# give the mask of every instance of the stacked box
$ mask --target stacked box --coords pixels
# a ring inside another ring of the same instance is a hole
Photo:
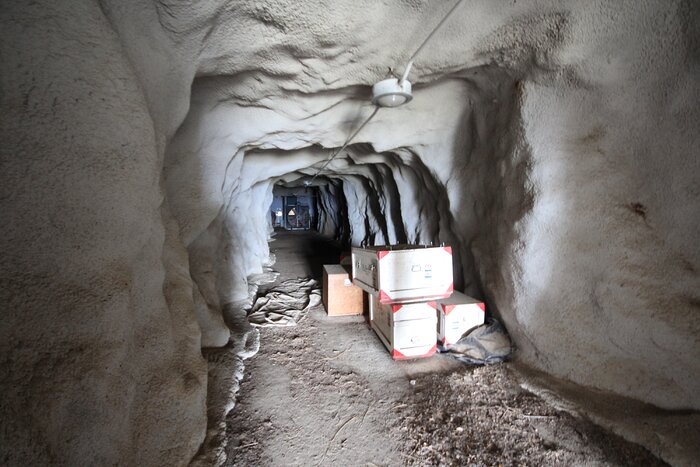
[[[324,265],[323,272],[323,284],[322,295],[323,303],[329,316],[356,315],[363,315],[363,291],[352,283],[350,271],[341,265],[333,264],[335,265]]]
[[[447,348],[458,341],[463,334],[480,325],[484,324],[485,318],[485,304],[481,301],[477,300],[459,292],[454,292],[449,298],[440,300],[437,303],[438,318],[437,333],[437,339],[443,348]]]
[[[370,324],[394,359],[409,359],[427,357],[435,353],[436,349],[435,331],[437,323],[436,299],[449,297],[453,290],[453,276],[452,251],[450,247],[426,247],[408,245],[380,246],[352,249],[353,283],[370,294]]]
[[[418,247],[410,245],[398,245],[396,246],[379,246],[352,249],[352,262],[353,280],[356,285],[371,294],[378,296],[381,303],[386,304],[416,301],[427,301],[450,297],[453,289],[452,247]]]
[[[381,304],[377,296],[371,295],[370,300],[370,323],[375,332],[395,360],[427,357],[435,353],[437,347],[434,330],[437,322],[435,302],[425,302],[401,304]]]

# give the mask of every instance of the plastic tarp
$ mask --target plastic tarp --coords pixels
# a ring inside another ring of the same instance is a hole
[[[292,326],[297,324],[311,308],[321,304],[321,292],[318,282],[312,279],[301,278],[287,280],[271,289],[263,296],[257,297],[248,315],[248,321],[255,326]]]
[[[464,335],[454,344],[449,347],[446,352],[449,356],[453,357],[465,363],[476,365],[483,365],[503,362],[508,358],[512,351],[512,345],[509,337],[505,329],[500,322],[490,317],[486,323],[471,330]]]

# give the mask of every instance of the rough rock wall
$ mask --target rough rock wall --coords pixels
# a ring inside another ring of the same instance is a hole
[[[389,66],[400,73],[407,58],[452,3],[419,1],[285,1],[253,2],[103,1],[73,0],[27,4],[11,1],[1,8],[2,126],[2,300],[6,311],[1,324],[3,449],[8,463],[99,463],[180,464],[192,457],[204,435],[204,365],[197,347],[225,345],[230,335],[220,313],[227,305],[248,295],[246,277],[267,262],[268,205],[275,182],[303,182],[369,113],[369,85],[387,76]],[[455,245],[462,289],[486,296],[490,308],[507,323],[524,361],[559,377],[671,408],[700,408],[699,284],[699,128],[698,5],[693,1],[587,2],[472,0],[464,3],[418,58],[412,75],[415,99],[405,107],[381,110],[346,153],[333,162],[317,184],[341,202],[326,204],[337,235],[355,242],[449,242]]]
[[[0,290],[3,312],[0,328],[0,418],[3,426],[0,438],[0,458],[4,465],[183,465],[194,454],[204,437],[206,368],[200,352],[200,332],[194,317],[187,256],[160,187],[163,151],[162,134],[157,132],[144,93],[115,32],[95,1],[67,2],[4,2],[0,14],[1,161],[0,182],[3,223],[1,239]]]
[[[512,302],[499,307],[519,340],[523,358],[552,373],[580,383],[614,391],[669,408],[700,408],[700,300],[698,229],[700,225],[700,159],[698,150],[700,117],[699,16],[697,2],[669,2],[657,11],[606,6],[601,17],[586,10],[579,12],[580,20],[570,25],[572,38],[555,57],[561,70],[575,70],[576,77],[545,76],[525,84],[522,110],[523,132],[533,159],[528,181],[533,185],[534,205],[517,227],[517,238],[512,248],[512,261]],[[595,35],[586,27],[595,21]]]

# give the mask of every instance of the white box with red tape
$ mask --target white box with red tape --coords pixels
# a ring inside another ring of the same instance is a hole
[[[437,301],[438,320],[437,331],[437,340],[442,346],[446,348],[455,343],[460,339],[463,334],[480,325],[484,324],[485,318],[485,304],[481,301],[470,297],[459,292],[455,292],[448,298]]]
[[[395,245],[393,246],[376,246],[364,248],[352,247],[352,261],[353,283],[372,295],[376,295],[382,304],[417,301],[426,301],[449,297],[453,290],[453,268],[451,247],[424,247],[412,245]]]
[[[370,324],[394,360],[421,358],[433,355],[437,347],[435,333],[437,319],[436,302],[381,304],[377,296],[370,294]]]

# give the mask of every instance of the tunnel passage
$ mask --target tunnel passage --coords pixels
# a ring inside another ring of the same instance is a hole
[[[371,145],[364,143],[348,147],[346,155],[337,157],[324,171],[319,173],[316,163],[276,177],[260,181],[256,184],[274,192],[281,182],[289,190],[313,190],[317,193],[318,219],[317,230],[328,234],[347,246],[408,243],[429,245],[444,242],[454,243],[456,238],[450,227],[452,222],[446,190],[415,153],[405,148],[380,154],[375,152]],[[299,158],[303,165],[329,154],[329,150],[311,147],[287,153],[280,151],[257,151],[246,154],[246,164],[268,164],[271,159]]]
[[[420,86],[410,109],[387,109],[380,111],[354,142],[319,174],[318,170],[370,112],[363,94],[353,87],[339,94],[293,96],[265,101],[264,106],[239,103],[236,97],[220,103],[218,96],[226,82],[203,79],[193,85],[193,108],[169,148],[166,178],[176,217],[187,216],[181,224],[188,247],[192,276],[202,296],[197,307],[205,345],[220,345],[227,335],[216,312],[226,305],[250,299],[246,277],[259,273],[268,261],[267,239],[272,228],[269,207],[274,200],[273,185],[314,185],[320,193],[319,230],[339,238],[344,244],[367,245],[388,243],[451,244],[455,249],[456,285],[474,295],[482,295],[483,282],[492,280],[488,272],[502,262],[499,243],[511,241],[514,220],[525,212],[529,196],[525,191],[527,150],[515,150],[514,142],[519,128],[519,91],[512,76],[491,68],[476,68],[426,86]],[[436,100],[458,103],[435,113]],[[474,258],[481,254],[484,259],[480,275]],[[339,214],[328,201],[342,199]],[[239,84],[231,82],[232,96]],[[220,195],[212,186],[222,186]],[[193,180],[192,171],[201,174]],[[236,221],[245,215],[247,222]]]
[[[231,336],[221,316],[224,306],[249,297],[247,278],[267,267],[271,185],[283,176],[293,182],[307,178],[371,111],[369,87],[401,64],[432,29],[436,5],[426,1],[375,1],[368,16],[365,5],[355,2],[7,2],[1,16],[2,115],[2,302],[7,304],[1,332],[2,357],[5,363],[0,418],[9,422],[3,433],[2,458],[20,465],[45,464],[55,455],[65,464],[176,464],[199,449],[205,428],[206,363],[200,349],[228,345],[239,337]],[[472,2],[460,9],[414,65],[414,99],[404,107],[380,111],[354,142],[373,148],[349,155],[335,173],[324,174],[328,187],[348,195],[347,226],[324,223],[352,243],[457,237],[464,289],[474,296],[480,292],[507,325],[518,347],[517,359],[548,374],[667,409],[700,409],[698,2],[651,0],[639,5],[629,2]],[[378,158],[376,164],[360,163],[362,175],[348,158]],[[251,163],[260,154],[278,154],[265,165]],[[378,192],[372,203],[352,199],[364,192]],[[14,446],[37,448],[25,457]]]
[[[519,358],[535,367],[574,381],[642,398],[652,397],[648,390],[630,386],[606,368],[624,360],[624,372],[656,379],[661,385],[688,388],[695,383],[662,365],[648,366],[641,357],[629,358],[627,350],[610,345],[622,339],[640,352],[650,341],[672,343],[681,334],[691,338],[675,317],[672,332],[657,326],[657,299],[632,325],[618,302],[623,295],[635,302],[633,289],[622,284],[646,282],[627,270],[614,279],[621,285],[613,290],[600,286],[602,276],[590,273],[588,259],[571,263],[560,258],[591,258],[580,249],[602,241],[619,254],[595,261],[625,264],[632,238],[607,236],[594,228],[602,218],[628,225],[628,217],[618,217],[614,209],[597,203],[599,192],[623,186],[613,180],[621,166],[609,166],[608,177],[598,176],[606,165],[596,139],[583,135],[564,138],[548,129],[557,127],[577,135],[577,116],[557,107],[564,117],[555,125],[550,112],[557,101],[545,84],[526,82],[508,67],[485,65],[458,70],[428,84],[416,84],[413,101],[406,107],[380,110],[344,154],[338,156],[313,182],[343,193],[347,206],[347,226],[324,224],[329,234],[344,236],[351,245],[390,243],[445,243],[455,245],[457,289],[485,299],[490,309],[505,323],[518,347]],[[168,148],[165,171],[168,196],[188,250],[191,274],[202,299],[195,301],[205,345],[222,345],[228,333],[219,316],[222,306],[249,301],[248,276],[259,273],[269,262],[270,207],[274,184],[311,181],[319,168],[373,110],[367,103],[367,88],[354,86],[330,92],[277,94],[258,101],[249,99],[247,81],[234,76],[194,80],[190,113]],[[580,311],[584,302],[617,324],[616,330]],[[570,301],[556,291],[573,288],[583,300]],[[641,321],[657,334],[637,339]],[[687,400],[687,389],[678,389],[677,398]],[[243,212],[249,217],[246,223],[235,222]],[[573,242],[572,231],[587,233]],[[574,347],[578,349],[576,356],[561,350]],[[658,398],[654,402],[665,406],[668,399]],[[579,191],[590,183],[585,195]]]

